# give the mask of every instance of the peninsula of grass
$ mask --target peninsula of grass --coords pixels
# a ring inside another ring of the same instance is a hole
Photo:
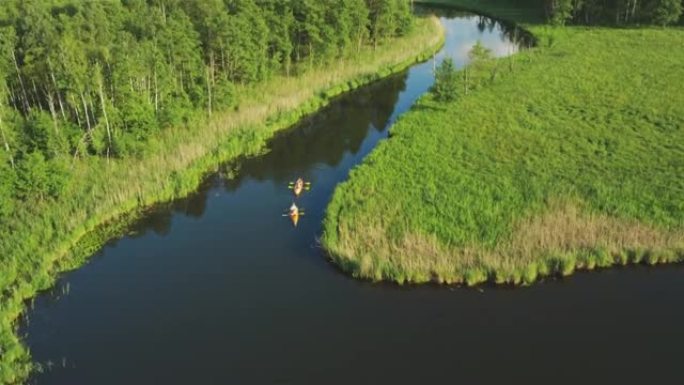
[[[415,283],[430,282],[476,284],[486,282],[528,285],[543,276],[572,274],[574,270],[632,263],[652,264],[684,261],[684,68],[684,28],[610,28],[570,27],[556,28],[528,23],[523,25],[538,38],[539,45],[509,58],[487,61],[470,70],[472,89],[451,102],[438,102],[432,94],[424,97],[390,129],[390,138],[379,145],[335,192],[327,211],[322,242],[335,263],[358,278]],[[497,12],[505,1],[480,1],[484,12]],[[439,3],[473,6],[475,1],[445,0]],[[500,7],[487,10],[487,3]],[[533,14],[522,21],[538,19]]]
[[[320,67],[307,69],[297,76],[277,76],[265,82],[249,86],[238,86],[239,106],[229,111],[196,121],[185,127],[169,128],[162,133],[144,158],[103,159],[89,158],[87,162],[74,161],[72,165],[73,181],[57,201],[31,202],[15,208],[12,217],[3,217],[0,228],[0,384],[22,383],[35,368],[28,351],[16,333],[16,321],[25,308],[26,302],[38,292],[52,286],[58,273],[78,266],[90,255],[83,250],[94,251],[107,237],[90,235],[87,242],[78,244],[80,240],[105,223],[112,223],[103,229],[103,235],[112,233],[110,227],[118,228],[116,218],[156,203],[182,197],[193,191],[207,173],[217,168],[219,164],[244,156],[258,154],[276,131],[287,128],[304,116],[326,105],[334,96],[400,71],[418,61],[426,60],[441,47],[445,35],[436,17],[417,17],[410,34],[375,47],[364,47],[359,54]]]

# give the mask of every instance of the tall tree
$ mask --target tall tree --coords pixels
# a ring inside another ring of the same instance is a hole
[[[573,16],[574,10],[574,4],[573,0],[550,0],[548,10],[552,24],[557,25],[563,25]]]
[[[652,18],[654,23],[663,26],[677,22],[682,14],[682,3],[678,0],[656,0],[656,3],[654,7],[653,14]]]

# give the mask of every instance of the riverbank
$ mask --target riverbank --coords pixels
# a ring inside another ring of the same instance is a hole
[[[671,50],[684,40],[684,30],[655,28],[621,29],[578,27],[554,28],[530,22],[539,16],[518,16],[512,1],[507,12],[503,1],[475,2],[438,0],[441,4],[462,5],[486,13],[504,12],[507,18],[520,22],[538,38],[539,46],[508,58],[485,62],[470,70],[471,90],[451,103],[439,102],[427,95],[391,129],[390,139],[379,145],[336,191],[327,211],[322,242],[336,264],[358,278],[406,282],[530,284],[545,276],[572,274],[575,270],[631,263],[651,264],[684,261],[684,131],[684,96],[680,89],[684,75],[682,52]]]
[[[30,355],[15,333],[15,322],[24,309],[24,302],[35,295],[37,291],[51,287],[58,272],[79,266],[88,254],[74,247],[81,239],[103,223],[110,222],[116,227],[116,219],[125,213],[134,212],[152,204],[184,196],[196,188],[206,173],[216,169],[219,164],[239,157],[259,154],[268,139],[277,131],[288,127],[304,116],[326,105],[336,95],[400,71],[414,63],[428,58],[443,44],[443,32],[439,21],[433,17],[419,18],[409,35],[373,49],[365,49],[355,59],[339,60],[329,67],[312,69],[297,77],[278,77],[260,85],[240,88],[241,104],[233,111],[215,117],[211,121],[195,122],[191,126],[166,130],[151,155],[142,159],[102,160],[95,164],[92,158],[87,165],[78,161],[72,166],[76,181],[63,196],[70,197],[55,204],[34,203],[15,209],[15,215],[2,223],[0,248],[3,264],[0,282],[0,342],[0,383],[20,383],[31,371]],[[90,250],[106,239],[95,236],[95,242],[88,242]]]

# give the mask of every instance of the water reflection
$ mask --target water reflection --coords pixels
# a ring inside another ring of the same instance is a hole
[[[475,15],[466,11],[456,9],[447,6],[441,7],[438,5],[432,5],[429,7],[416,6],[417,13],[433,14],[435,9],[439,9],[439,15],[442,17],[461,20],[475,20],[477,29],[481,34],[485,32],[492,34],[497,33],[503,42],[511,42],[520,47],[531,47],[536,45],[536,38],[528,31],[511,22],[488,17],[481,15]]]
[[[177,213],[196,218],[200,218],[205,213],[209,191],[219,183],[229,192],[236,191],[247,179],[266,180],[273,180],[285,187],[294,174],[314,168],[318,163],[333,167],[337,166],[346,154],[357,154],[370,129],[382,132],[388,125],[400,93],[405,90],[408,72],[403,72],[336,98],[331,104],[315,114],[306,118],[291,128],[278,134],[268,142],[266,154],[255,157],[243,159],[223,165],[217,173],[208,177],[197,191],[184,198],[168,203],[159,204],[147,210],[144,216],[131,229],[131,236],[140,237],[151,231],[163,237],[169,233],[173,217]]]
[[[293,128],[276,136],[268,145],[268,154],[256,158],[246,159],[241,163],[237,177],[226,181],[226,186],[229,191],[237,188],[244,179],[251,178],[259,180],[271,179],[287,184],[294,173],[322,164],[333,167],[339,164],[345,154],[356,154],[371,128],[380,131],[386,128],[395,108],[400,92],[405,91],[407,71],[354,91],[337,99],[321,111],[310,117],[305,119]]]

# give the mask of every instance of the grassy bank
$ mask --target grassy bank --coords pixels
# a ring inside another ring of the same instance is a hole
[[[684,260],[684,93],[680,90],[684,82],[684,51],[673,49],[684,44],[684,30],[653,28],[625,29],[575,27],[553,28],[529,23],[525,26],[538,37],[539,46],[508,59],[494,60],[471,72],[476,89],[452,103],[439,102],[427,95],[391,129],[391,138],[383,143],[337,189],[327,211],[322,242],[338,265],[358,277],[400,282],[435,282],[476,284],[486,281],[528,285],[542,276],[570,274],[577,269],[590,269],[618,264],[679,262]],[[485,8],[490,3],[502,7],[503,1],[480,2],[487,14],[499,10]],[[475,5],[468,1],[445,1],[441,3]],[[531,15],[518,20],[535,20]]]
[[[83,251],[98,246],[105,238],[97,236],[75,248],[79,240],[102,224],[151,204],[183,196],[195,189],[206,173],[216,169],[220,163],[242,156],[258,154],[264,147],[265,142],[277,131],[293,124],[303,116],[315,111],[329,102],[334,96],[399,71],[419,60],[426,60],[443,42],[443,32],[436,17],[419,18],[409,35],[373,49],[369,48],[353,59],[340,60],[325,67],[311,69],[296,77],[278,77],[256,86],[244,87],[236,91],[241,95],[240,104],[233,110],[211,119],[164,131],[150,155],[143,159],[101,160],[88,159],[88,163],[77,161],[73,164],[74,181],[57,204],[34,202],[17,208],[12,218],[3,218],[0,227],[0,376],[0,383],[18,383],[26,379],[33,367],[29,353],[16,334],[16,320],[24,310],[26,301],[40,290],[50,287],[59,272],[79,265],[89,253]]]

